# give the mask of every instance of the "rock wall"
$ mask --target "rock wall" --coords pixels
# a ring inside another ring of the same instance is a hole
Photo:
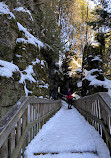
[[[52,83],[50,76],[53,76],[53,73],[50,73],[49,67],[51,67],[53,72],[56,68],[52,68],[53,62],[48,61],[50,57],[46,57],[45,53],[50,54],[50,49],[48,45],[43,43],[40,39],[41,35],[41,29],[43,14],[40,8],[39,0],[6,0],[1,2],[0,3],[0,40],[0,110],[0,118],[16,103],[21,96],[36,95],[34,96],[40,97],[49,98],[50,94],[49,90]],[[54,53],[51,49],[52,55]]]
[[[99,92],[108,92],[108,88],[106,78],[104,76],[103,69],[102,71],[103,63],[101,49],[101,45],[97,46],[87,45],[86,47],[85,45],[84,51],[83,68],[83,76],[84,74],[82,81],[82,96],[85,96],[93,94]]]

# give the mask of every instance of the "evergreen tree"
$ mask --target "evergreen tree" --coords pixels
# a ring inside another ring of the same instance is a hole
[[[109,1],[101,0],[99,2],[99,4],[92,13],[96,17],[93,21],[89,21],[88,24],[96,31],[97,35],[96,35],[98,42],[102,43],[101,44],[101,48],[103,61],[104,65],[103,63],[103,71],[105,75],[106,76],[111,74],[111,62],[110,64],[111,56],[111,48],[110,50],[111,46],[111,30],[110,32],[111,28],[111,10],[109,9],[110,7],[110,3]],[[102,39],[99,39],[99,36],[100,34],[103,35]]]
[[[102,91],[102,92],[107,91],[109,91],[104,87],[104,83],[105,79],[104,75],[106,71],[106,65],[109,65],[108,55],[110,54],[110,42],[109,44],[110,38],[110,30],[108,35],[107,31],[110,29],[111,25],[111,13],[107,11],[108,5],[109,4],[105,2],[107,1],[101,0],[100,1],[100,5],[92,12],[95,16],[96,17],[93,21],[89,21],[88,23],[96,32],[95,38],[99,45],[94,47],[95,46],[87,45],[85,47],[83,57],[83,71],[84,73],[82,85],[82,96],[88,95],[91,94]]]

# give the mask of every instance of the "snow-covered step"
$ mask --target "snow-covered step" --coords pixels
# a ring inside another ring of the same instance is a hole
[[[34,157],[37,158],[98,158],[100,157],[96,154],[98,153],[88,152],[79,152],[81,153],[72,152],[64,153],[66,152],[62,153],[34,153]]]
[[[25,154],[25,158],[110,158],[110,156],[109,151],[101,137],[98,133],[94,128],[94,127],[89,124],[84,118],[75,108],[69,109],[68,110],[67,105],[64,101],[61,109],[44,125],[37,135],[31,142],[26,149]]]
[[[35,154],[36,155],[32,157],[36,158],[101,158],[97,155],[92,153],[63,153],[55,154],[47,153],[49,154],[43,154],[37,155]]]

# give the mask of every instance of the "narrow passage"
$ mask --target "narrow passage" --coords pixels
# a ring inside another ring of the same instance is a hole
[[[69,109],[68,110],[67,105],[68,104],[63,101],[62,102],[62,106],[60,110],[44,125],[37,135],[26,148],[25,154],[25,158],[110,158],[109,153],[109,151],[101,137],[98,133],[94,128],[93,126],[89,125],[89,124],[84,118],[75,108]]]

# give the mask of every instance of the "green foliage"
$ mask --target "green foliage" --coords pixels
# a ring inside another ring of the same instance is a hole
[[[96,30],[99,29],[100,31],[100,28],[107,28],[107,27],[111,28],[111,13],[108,13],[107,11],[100,8],[98,8],[92,12],[97,18],[97,19],[91,22],[88,22],[89,25],[94,27],[92,28]]]
[[[111,5],[110,2],[111,1],[103,0],[98,1],[100,2],[99,4],[92,13],[95,17],[96,18],[92,20],[94,21],[90,21],[89,20],[88,25],[92,26],[93,29],[96,30],[97,34],[96,35],[96,40],[101,44],[101,48],[100,48],[101,50],[103,62],[103,71],[105,75],[106,76],[111,74],[111,61],[110,63],[111,57],[110,58],[111,50],[111,10],[109,9]]]
[[[42,26],[41,30],[42,36],[43,37],[41,37],[43,41],[52,47],[55,51],[55,53],[56,53],[60,50],[61,46],[60,27],[59,29],[58,22],[58,1],[56,0],[48,0],[46,1],[45,1],[44,5],[41,6],[41,9],[43,13]]]
[[[104,62],[103,69],[104,67],[103,71],[104,69],[104,73],[107,78],[108,75],[110,80],[111,79],[110,74],[111,76],[111,31],[109,31],[109,32],[105,34],[105,51],[103,57],[103,64]]]

